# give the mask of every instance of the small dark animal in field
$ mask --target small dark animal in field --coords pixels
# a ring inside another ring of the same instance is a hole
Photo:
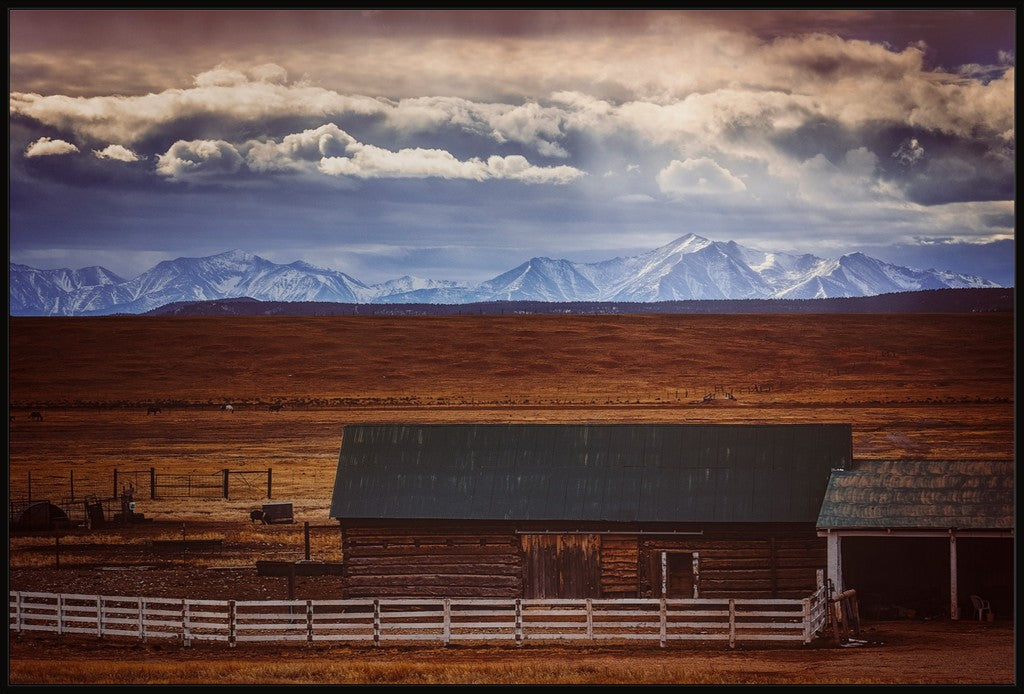
[[[41,413],[37,411],[33,411],[30,415],[30,420],[37,421],[42,421],[43,417]]]
[[[713,393],[708,393],[703,397],[702,402],[709,402],[715,400],[715,394]]]
[[[283,404],[279,403],[275,404],[273,404],[268,407],[268,410],[272,412],[276,412],[281,411],[282,407],[283,409]]]
[[[221,411],[232,412],[234,410],[233,406],[229,404],[226,404],[221,406]]]
[[[260,509],[255,509],[250,512],[250,519],[252,523],[259,521],[266,523],[264,516],[264,512]]]
[[[154,415],[161,412],[161,408],[156,406],[150,406],[147,410],[147,415],[153,414]]]

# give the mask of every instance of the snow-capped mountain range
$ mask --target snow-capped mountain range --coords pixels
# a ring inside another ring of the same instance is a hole
[[[104,315],[116,313],[142,313],[173,302],[249,297],[263,301],[300,302],[458,304],[489,301],[536,301],[559,302],[586,301],[644,302],[714,299],[803,299],[871,296],[888,293],[950,288],[999,287],[987,279],[932,269],[920,270],[890,264],[857,252],[834,259],[762,251],[687,234],[664,246],[640,255],[591,263],[577,263],[562,259],[535,258],[478,285],[408,277],[368,285],[340,271],[316,267],[302,261],[279,265],[246,251],[234,250],[207,257],[166,260],[128,281],[103,268],[43,270],[10,263],[10,315]]]

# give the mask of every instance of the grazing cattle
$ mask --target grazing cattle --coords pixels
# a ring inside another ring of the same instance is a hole
[[[229,404],[226,404],[221,406],[221,411],[232,412],[234,410],[233,406]]]
[[[272,412],[277,412],[282,410],[283,404],[277,403],[279,404],[273,404],[268,407],[268,410]]]
[[[250,512],[250,519],[252,523],[259,521],[266,523],[263,510],[259,509],[255,509]]]
[[[147,415],[153,414],[154,415],[161,412],[161,408],[156,406],[150,406],[147,410]]]
[[[30,419],[34,421],[42,421],[43,417],[41,413],[37,411],[33,411],[30,415]]]

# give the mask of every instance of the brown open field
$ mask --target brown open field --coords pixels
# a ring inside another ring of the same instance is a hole
[[[1014,442],[1014,333],[1011,313],[930,315],[821,315],[449,316],[277,318],[10,318],[9,327],[10,424],[9,475],[11,496],[24,496],[31,472],[33,498],[64,498],[73,469],[76,496],[112,494],[112,470],[172,473],[273,470],[273,498],[293,502],[297,520],[325,526],[343,426],[362,422],[850,422],[853,428],[855,458],[1012,459]],[[137,499],[138,508],[153,523],[105,531],[71,530],[60,541],[60,568],[55,568],[54,537],[46,532],[10,538],[11,589],[249,599],[283,597],[283,580],[232,569],[260,558],[302,558],[302,527],[250,525],[247,513],[265,494],[265,485],[231,487],[231,499]],[[889,645],[837,650],[715,652],[687,660],[654,649],[627,659],[595,650],[562,658],[562,672],[576,682],[1013,682],[1012,624],[877,624]],[[11,672],[19,682],[179,681],[490,682],[561,681],[558,668],[528,654],[454,649],[451,656],[338,649],[338,659],[359,662],[346,672],[319,662],[315,648],[285,662],[269,649],[233,649],[230,658],[214,647],[153,652],[154,646],[62,642],[41,637],[11,643]],[[184,558],[152,556],[145,540],[182,536],[224,538],[224,551]],[[339,560],[336,530],[316,528],[311,542],[313,558]],[[337,589],[336,578],[298,580],[298,598],[328,597]]]

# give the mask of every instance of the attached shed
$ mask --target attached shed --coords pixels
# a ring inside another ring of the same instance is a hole
[[[340,521],[347,596],[458,597],[801,597],[815,589],[816,570],[825,568],[825,543],[814,527],[831,470],[851,463],[852,431],[848,424],[754,425],[596,424],[460,424],[456,425],[362,425],[345,427],[330,515]]]
[[[829,577],[838,591],[848,586],[857,589],[862,608],[876,616],[945,616],[955,619],[972,612],[971,594],[987,599],[996,613],[1010,614],[1013,608],[1014,469],[1012,461],[882,461],[858,461],[849,469],[832,471],[817,524],[819,537],[827,538]]]

